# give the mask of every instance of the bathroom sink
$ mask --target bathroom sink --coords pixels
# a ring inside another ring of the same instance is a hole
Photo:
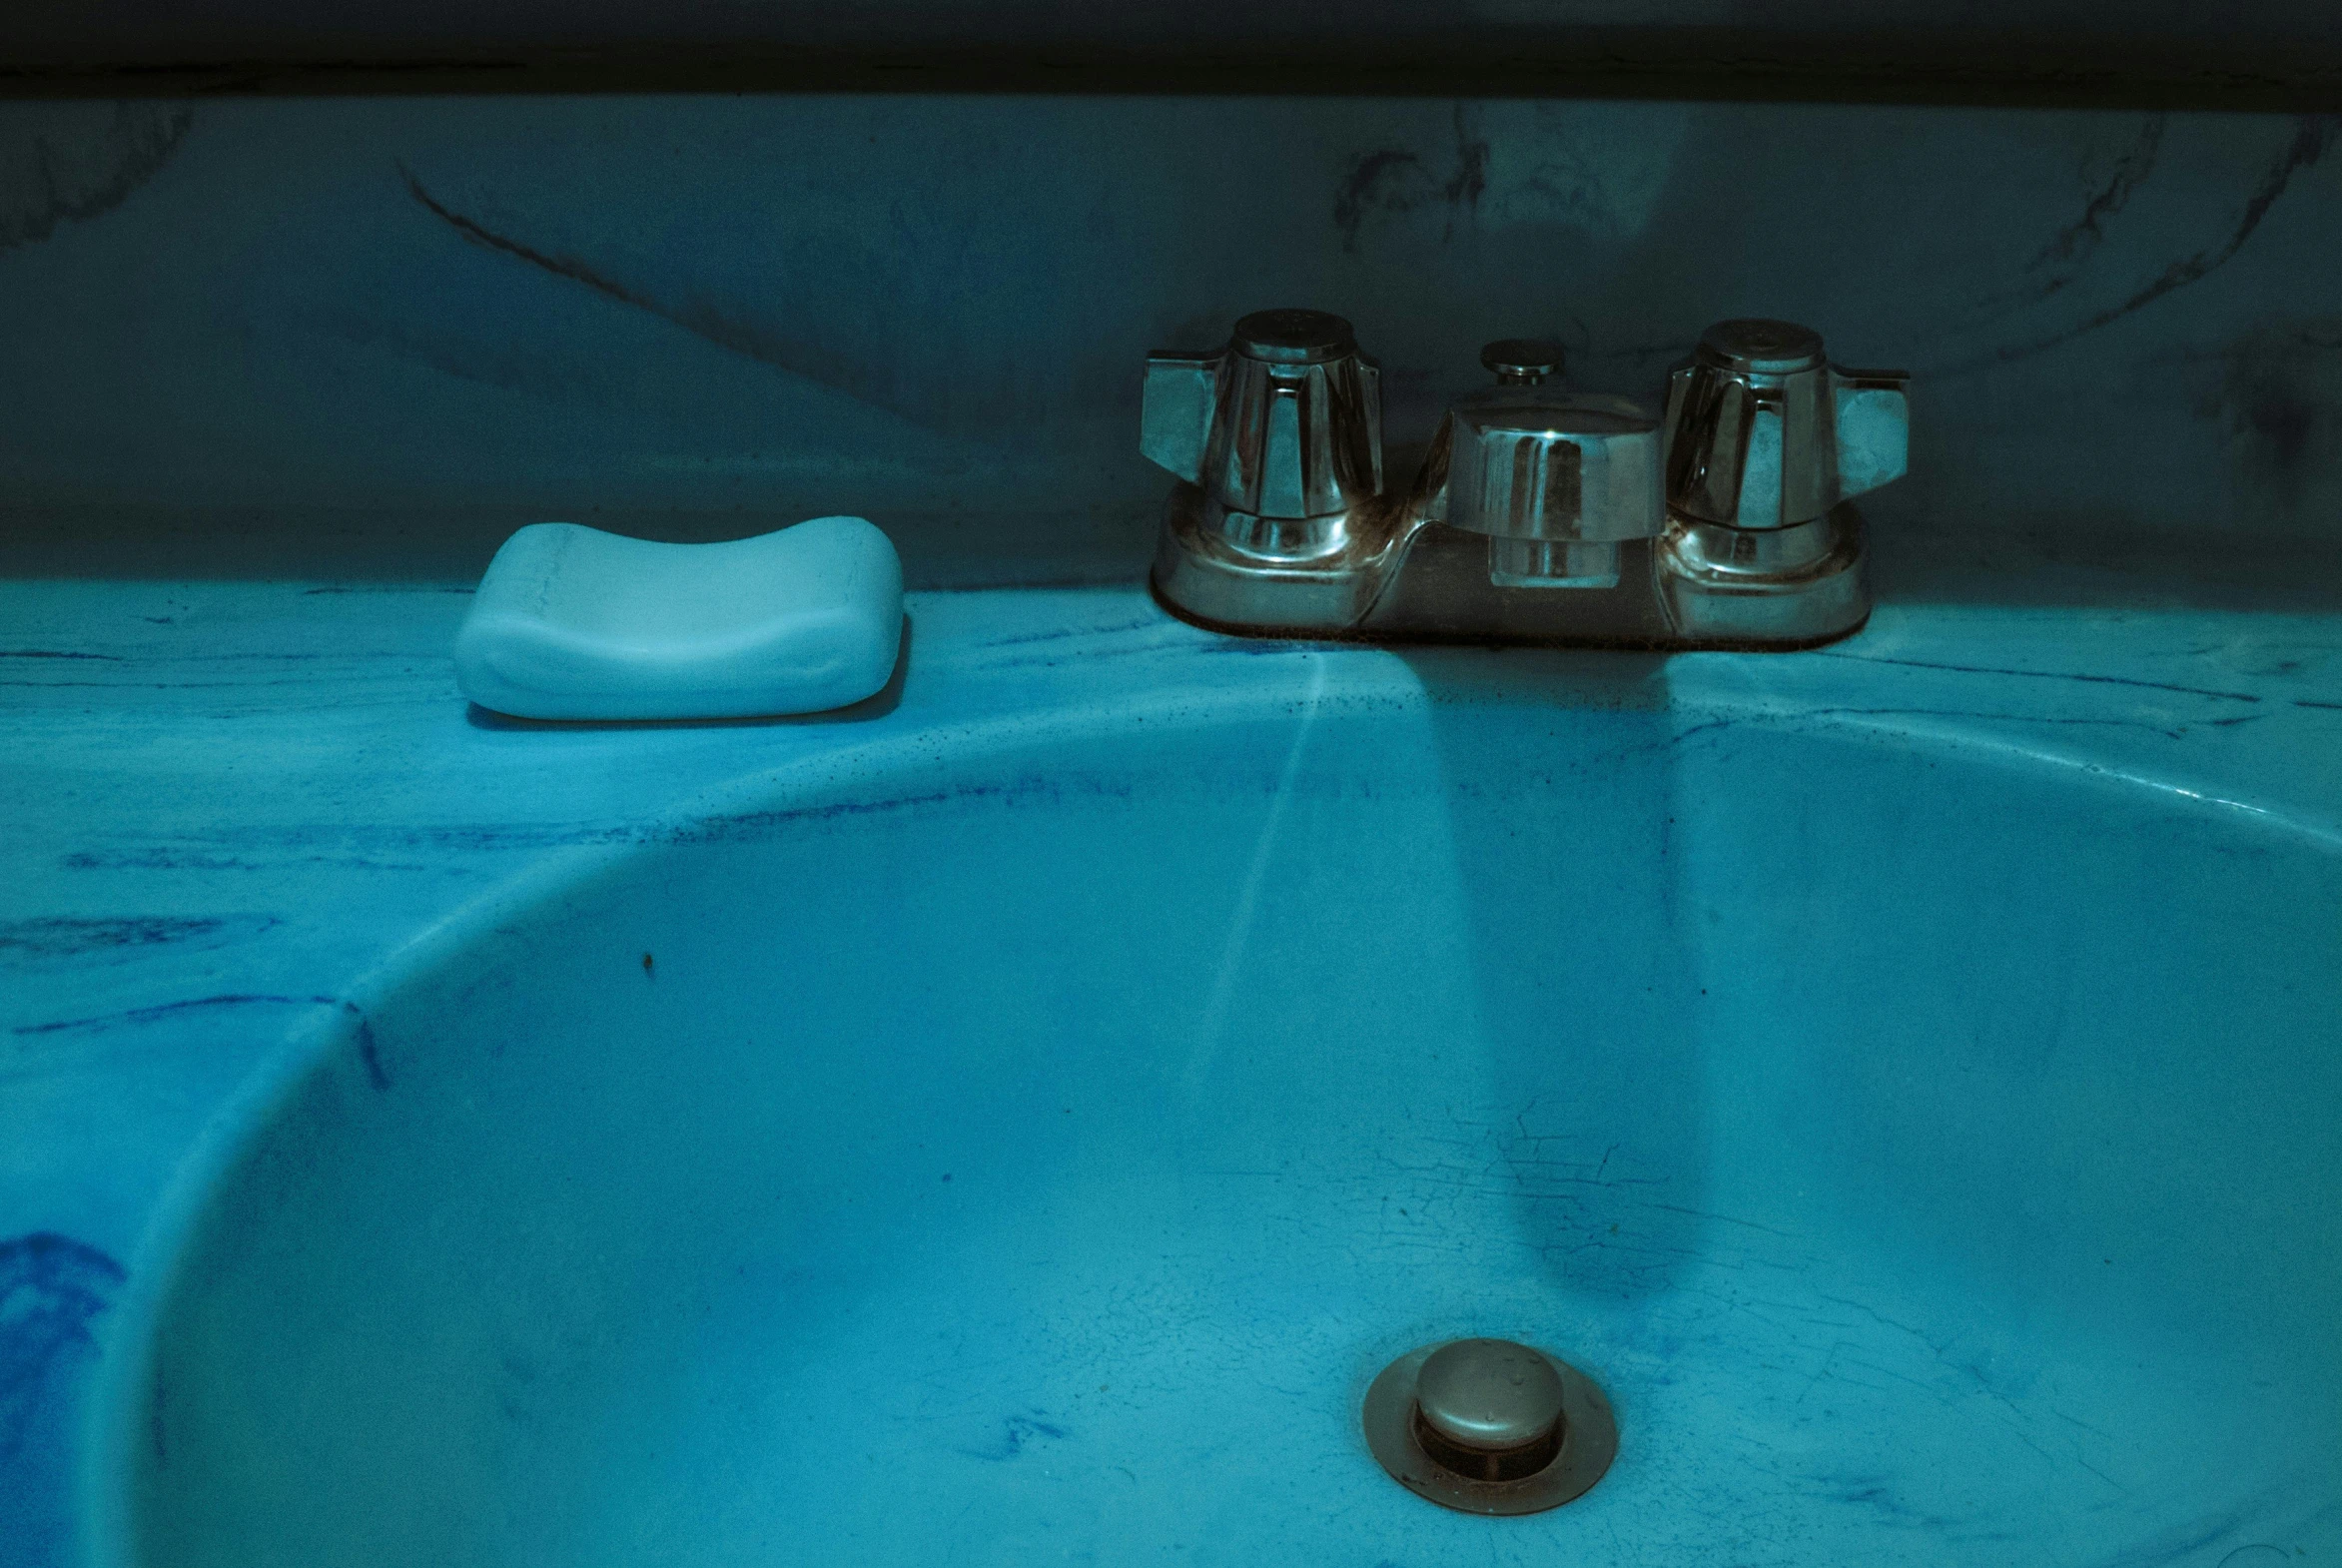
[[[785,772],[708,799],[638,840],[582,848],[413,944],[332,1021],[186,1190],[176,1254],[108,1394],[91,1508],[119,1565],[1117,1564],[2272,1565],[2342,1552],[2341,859],[2312,830],[2000,747],[1736,711],[1687,727],[1626,678],[1598,701],[1468,676],[1488,655],[1285,662],[1276,677],[1147,692],[895,748],[876,771]],[[1474,1334],[1542,1345],[1593,1377],[1618,1415],[1618,1459],[1581,1499],[1517,1519],[1448,1512],[1396,1485],[1367,1452],[1359,1406],[1379,1369],[1419,1344]]]

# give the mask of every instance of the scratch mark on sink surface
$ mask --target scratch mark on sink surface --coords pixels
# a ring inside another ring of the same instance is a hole
[[[2068,681],[2142,688],[2244,703],[2258,703],[2263,699],[2257,694],[2197,687],[2125,677],[2077,672],[2031,670],[2003,667],[1979,666],[1815,649],[1811,657],[1952,672]]]
[[[17,1035],[28,1036],[75,1030],[102,1029],[124,1024],[136,1025],[148,1023],[179,1013],[195,1010],[258,1005],[333,1005],[337,998],[319,995],[224,994],[155,1005],[116,1013],[18,1026],[12,1032]]]
[[[346,1012],[356,1018],[355,1044],[372,1086],[377,1092],[386,1092],[392,1087],[392,1081],[384,1063],[374,1030],[359,1008],[354,1004],[346,1001],[342,1004]]]
[[[1747,1219],[1697,1208],[1648,1200],[1640,1206],[1748,1228],[1789,1239],[1801,1239],[1796,1233]]]
[[[1161,614],[1100,624],[1083,624],[1020,634],[989,637],[980,645],[986,649],[1007,647],[1093,636],[1101,637],[1134,631],[1155,632],[1171,629]]]
[[[1065,1427],[1042,1418],[1046,1412],[1034,1411],[1007,1416],[997,1440],[982,1447],[962,1448],[961,1452],[969,1456],[995,1462],[1003,1462],[1017,1458],[1033,1440],[1062,1440],[1070,1435]]]
[[[2223,727],[2260,716],[2248,715],[2241,720],[2219,720],[2172,724],[2158,724],[2139,719],[2016,713],[2004,711],[1948,709],[1921,707],[1856,707],[1838,706],[1809,709],[1800,716],[1808,718],[1920,718],[2137,730],[2175,740],[2183,739],[2192,727]]]

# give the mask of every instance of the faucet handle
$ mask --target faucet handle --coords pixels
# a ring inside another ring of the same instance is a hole
[[[1291,309],[1256,312],[1237,321],[1227,347],[1208,353],[1159,351],[1149,356],[1143,400],[1141,453],[1187,482],[1197,484],[1230,512],[1269,520],[1337,517],[1383,488],[1378,367],[1358,351],[1349,322],[1326,313]]]
[[[1225,356],[1222,351],[1157,350],[1148,355],[1143,393],[1140,450],[1145,457],[1189,483],[1199,483],[1214,411],[1219,369]]]
[[[1905,473],[1908,460],[1908,374],[1900,371],[1856,371],[1829,365],[1820,335],[1801,325],[1771,320],[1734,320],[1710,326],[1693,355],[1671,371],[1665,419],[1667,504],[1674,512],[1699,521],[1752,530],[1792,526],[1821,516],[1843,500],[1876,488]]]

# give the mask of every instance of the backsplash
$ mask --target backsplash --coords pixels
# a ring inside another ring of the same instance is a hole
[[[1867,505],[1884,542],[2007,534],[2059,540],[2342,537],[2342,117],[1796,104],[857,94],[12,102],[0,115],[0,570],[468,578],[516,524],[557,517],[674,539],[735,536],[830,510],[866,513],[896,536],[912,586],[1129,579],[1145,570],[1165,481],[1135,450],[1141,360],[1150,346],[1213,343],[1242,311],[1292,303],[1343,313],[1384,368],[1390,441],[1401,478],[1448,397],[1478,383],[1481,341],[1540,334],[1571,345],[1573,384],[1650,395],[1708,321],[1751,314],[1810,321],[1839,361],[1914,372],[1912,477]]]

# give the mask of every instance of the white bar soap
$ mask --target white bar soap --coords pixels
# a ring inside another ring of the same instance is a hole
[[[828,515],[752,538],[696,545],[647,541],[561,521],[523,526],[500,547],[483,576],[454,644],[459,687],[472,702],[501,713],[529,719],[624,720],[773,716],[829,710],[867,699],[888,684],[901,644],[903,615],[900,559],[888,537],[866,518]]]

